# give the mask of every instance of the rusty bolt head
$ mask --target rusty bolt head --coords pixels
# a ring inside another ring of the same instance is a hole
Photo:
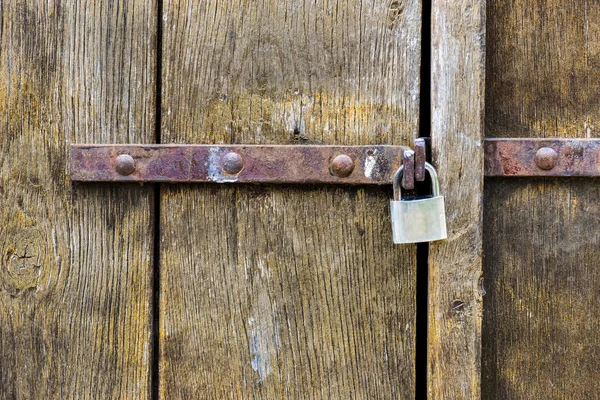
[[[242,157],[238,154],[234,152],[229,152],[223,157],[222,162],[223,169],[227,174],[232,175],[236,175],[242,171],[244,164]]]
[[[537,152],[535,156],[535,162],[537,166],[541,169],[545,170],[549,170],[553,169],[556,165],[558,160],[558,153],[553,149],[549,147],[541,147]]]
[[[117,157],[116,162],[116,170],[120,175],[125,176],[130,175],[135,169],[135,162],[132,156],[128,154],[122,154]]]
[[[332,162],[330,168],[332,173],[341,178],[347,177],[353,172],[354,168],[354,161],[348,156],[344,154],[335,157]]]

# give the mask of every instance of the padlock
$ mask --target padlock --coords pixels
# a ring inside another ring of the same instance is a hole
[[[420,198],[412,200],[403,200],[401,190],[400,183],[403,173],[403,166],[399,168],[395,175],[393,183],[394,199],[390,203],[392,224],[393,240],[395,244],[427,242],[441,240],[447,238],[444,198],[439,193],[440,189],[436,171],[434,167],[430,163],[425,163],[425,169],[429,173],[431,180],[432,197]]]

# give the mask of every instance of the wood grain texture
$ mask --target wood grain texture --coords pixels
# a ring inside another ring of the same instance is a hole
[[[232,143],[398,144],[411,144],[418,131],[421,11],[418,0],[360,1],[349,0],[304,2],[296,1],[193,1],[183,2],[166,0],[164,6],[163,127],[168,141],[195,141],[199,143]]]
[[[7,1],[0,2],[0,262],[0,399],[147,398],[149,393],[152,246],[152,188],[135,186],[71,185],[68,175],[68,144],[73,143],[153,142],[155,83],[156,12],[146,1],[89,2],[85,1]]]
[[[599,350],[597,335],[599,320],[596,300],[600,278],[596,272],[598,261],[598,184],[595,180],[577,179],[548,179],[515,180],[491,180],[487,183],[485,210],[485,253],[484,274],[486,290],[484,323],[482,380],[484,397],[492,399],[578,399],[599,398],[600,389],[596,377],[600,366],[596,356]],[[596,127],[600,114],[597,104],[600,38],[600,4],[593,2],[537,0],[505,2],[489,0],[487,81],[486,132],[492,137],[598,137]]]
[[[485,71],[485,2],[481,0],[435,0],[432,4],[432,68],[431,72],[432,114],[431,136],[432,140],[432,160],[437,168],[441,185],[441,194],[445,197],[448,233],[448,240],[430,243],[429,258],[428,375],[428,399],[478,399],[480,395],[480,373],[482,294],[480,283],[482,263],[483,134]]]
[[[415,246],[392,246],[388,206],[392,188],[240,187],[211,185],[164,186],[161,199],[160,398],[296,398],[300,399],[391,398],[415,398]],[[418,131],[420,36],[420,1],[405,1],[328,1],[302,2],[166,1],[164,5],[163,92],[163,141],[193,143],[410,144]]]
[[[394,247],[389,239],[389,221],[385,190],[345,189],[332,190],[259,187],[240,190],[216,187],[186,186],[168,191],[164,196],[166,213],[163,220],[161,316],[161,393],[163,398],[393,398],[414,398],[414,295],[415,291],[414,248]]]
[[[549,178],[539,178],[526,181],[492,180],[486,184],[485,239],[485,284],[486,288],[483,348],[483,391],[485,399],[597,399],[600,395],[600,384],[596,376],[600,368],[598,331],[600,327],[600,309],[597,304],[600,291],[600,272],[598,268],[600,233],[597,228],[600,223],[600,186],[597,182],[584,179],[553,180]]]
[[[495,137],[598,137],[597,127],[600,100],[597,95],[600,90],[598,75],[600,68],[600,4],[595,2],[572,0],[521,0],[508,2],[499,0],[488,0],[489,16],[487,27],[489,38],[487,66],[488,70],[486,112],[486,136]]]

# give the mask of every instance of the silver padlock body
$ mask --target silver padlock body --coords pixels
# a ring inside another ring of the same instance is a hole
[[[411,243],[428,242],[440,240],[447,238],[444,200],[443,195],[434,197],[421,199],[390,201],[393,236],[393,242],[396,244]]]

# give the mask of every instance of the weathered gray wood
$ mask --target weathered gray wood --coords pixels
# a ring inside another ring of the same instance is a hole
[[[482,294],[479,283],[482,269],[483,124],[484,119],[485,0],[434,0],[432,4],[432,68],[431,72],[432,114],[431,136],[432,140],[432,159],[438,170],[442,193],[446,201],[448,241],[430,243],[429,262],[428,369],[428,399],[478,399],[480,395],[480,373]]]
[[[600,365],[597,355],[600,350],[597,336],[600,319],[597,302],[600,280],[597,269],[600,254],[598,229],[600,210],[598,202],[600,184],[595,180],[577,179],[529,179],[517,181],[491,179],[487,184],[485,202],[485,284],[482,388],[485,399],[590,399],[599,397],[600,390],[597,375]],[[489,1],[486,131],[492,137],[598,137],[596,122],[600,116],[597,97],[600,86],[598,61],[600,4],[573,0]]]
[[[152,246],[152,187],[87,185],[71,186],[68,175],[68,144],[78,142],[101,143],[154,142],[155,57],[156,17],[154,5],[145,1],[23,1],[3,0],[0,6],[0,216],[0,399],[147,398],[149,394]]]
[[[282,187],[231,187],[215,185],[191,185],[179,187],[165,186],[162,195],[160,325],[161,398],[415,398],[415,247],[392,245],[388,206],[392,188],[374,189]],[[420,33],[420,1],[366,2],[196,1],[164,3],[163,96],[163,141],[193,143],[408,144],[418,133]]]

